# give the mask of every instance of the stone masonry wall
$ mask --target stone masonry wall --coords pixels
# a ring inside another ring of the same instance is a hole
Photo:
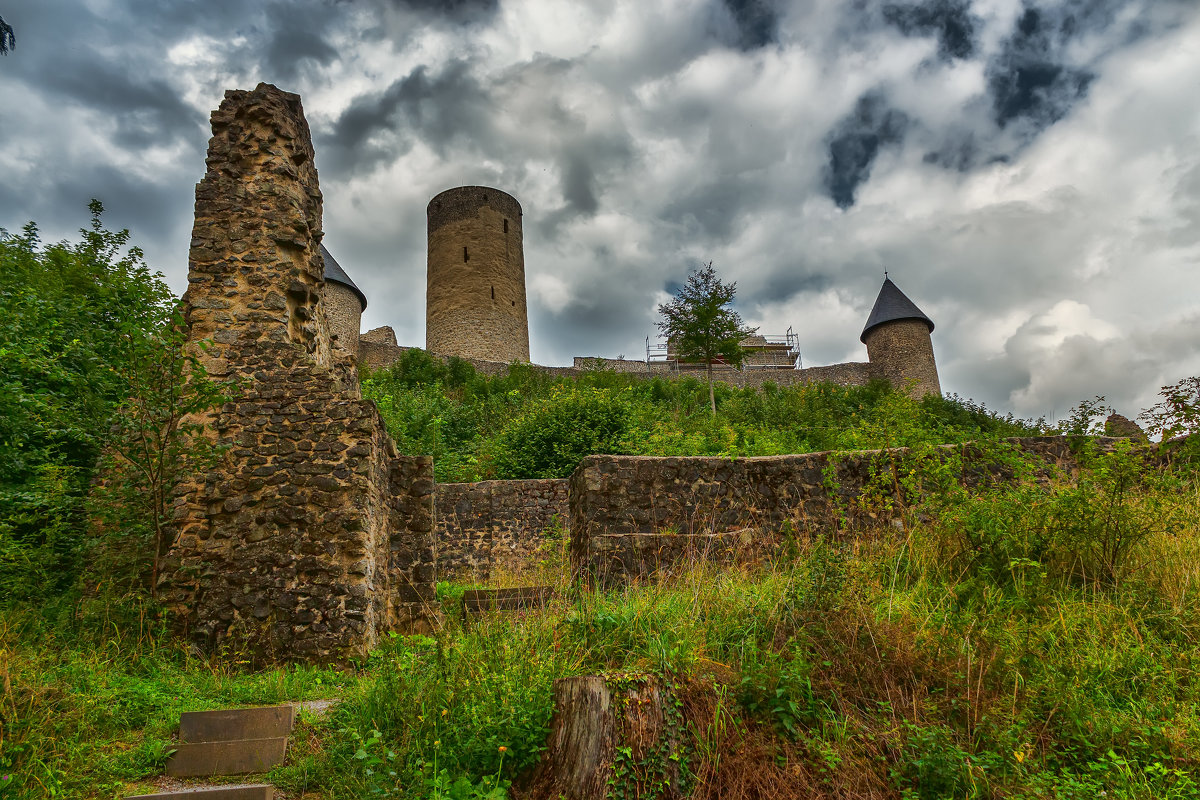
[[[822,382],[828,382],[843,386],[865,386],[873,380],[884,379],[882,373],[875,365],[864,362],[850,362],[841,364],[801,369],[749,369],[743,370],[723,369],[714,373],[715,380],[737,387],[760,387],[768,381],[782,387]],[[690,376],[703,379],[703,369],[676,371],[666,362],[650,362],[649,368],[645,361],[580,357],[576,357],[572,367],[551,367],[533,364],[532,368],[552,376],[577,377],[589,370],[604,369],[646,377],[670,377]],[[396,345],[385,341],[369,340],[363,336],[359,343],[359,362],[371,369],[385,368],[397,362],[405,351],[413,348]],[[506,363],[471,358],[466,358],[482,375],[495,375],[503,372],[510,366]]]
[[[844,521],[843,514],[888,460],[887,450],[748,458],[593,456],[585,458],[570,479],[569,506],[572,563],[578,572],[588,575],[602,585],[614,585],[667,570],[689,555],[717,561],[736,559],[773,544],[766,540],[788,523],[796,533],[837,532]],[[1038,455],[1051,467],[1069,470],[1073,463],[1068,443],[1062,436],[1015,440],[1025,451]],[[864,512],[849,519],[852,524],[881,521],[877,512]]]
[[[514,198],[490,187],[469,186],[444,191],[433,198],[428,207],[428,262],[426,311],[427,349],[433,353],[502,362],[529,362],[529,342],[523,248],[521,207]]]
[[[881,376],[898,388],[909,392],[917,400],[927,394],[941,394],[940,384],[929,329],[924,321],[908,319],[882,324],[871,330],[865,339],[870,362],[877,367]]]
[[[160,581],[161,592],[182,631],[208,649],[229,645],[268,660],[340,661],[367,653],[382,630],[426,625],[433,597],[432,466],[428,459],[398,457],[374,404],[360,400],[353,372],[331,349],[322,296],[321,200],[308,129],[298,97],[262,83],[253,92],[230,91],[213,116],[206,175],[198,186],[185,309],[190,341],[213,377],[231,379],[229,402],[202,420],[221,453],[216,464],[195,462],[174,492],[172,522],[175,535]]]
[[[515,569],[531,560],[546,540],[546,532],[567,525],[568,505],[567,499],[568,479],[492,481],[463,484],[437,484],[436,489],[436,521],[437,561],[439,574],[455,574],[485,581],[495,567]]]
[[[336,345],[344,349],[351,355],[357,358],[358,353],[362,307],[359,298],[350,288],[336,282],[325,283],[324,305],[331,335]]]

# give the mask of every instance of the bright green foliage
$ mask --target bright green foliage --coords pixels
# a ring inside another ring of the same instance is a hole
[[[676,293],[672,300],[659,306],[658,310],[664,319],[656,324],[673,347],[680,361],[705,363],[712,414],[716,413],[712,366],[714,361],[740,367],[745,357],[741,342],[758,329],[745,326],[738,313],[729,308],[736,293],[736,283],[721,283],[711,262],[689,274],[687,281]]]
[[[739,389],[717,382],[718,412],[712,415],[705,386],[693,377],[645,379],[603,370],[588,371],[577,379],[555,378],[519,364],[494,377],[479,376],[467,362],[452,359],[447,365],[419,350],[409,350],[397,365],[363,377],[363,395],[376,402],[401,453],[433,456],[436,479],[449,482],[501,478],[567,477],[585,454],[601,453],[671,456],[686,455],[731,456],[776,455],[831,450],[944,444],[990,435],[1016,436],[1037,433],[1037,424],[999,416],[965,400],[929,397],[918,403],[880,383],[865,387],[842,387],[829,384],[783,387],[768,383],[761,389]]]
[[[41,244],[32,222],[18,236],[0,232],[0,597],[5,600],[54,596],[76,581],[88,526],[85,499],[105,449],[123,462],[125,468],[110,473],[109,492],[124,491],[127,500],[138,499],[141,509],[102,507],[109,532],[118,539],[141,524],[153,533],[143,539],[143,566],[162,542],[162,524],[171,476],[191,431],[181,420],[188,412],[211,406],[220,395],[200,370],[191,370],[195,379],[185,383],[184,374],[194,364],[184,355],[177,301],[159,276],[145,266],[140,249],[129,246],[129,231],[110,232],[101,223],[102,204],[93,200],[91,224],[76,243]]]
[[[194,659],[168,641],[150,615],[95,608],[77,623],[49,626],[31,611],[9,616],[0,633],[3,668],[13,688],[0,695],[6,726],[0,772],[16,775],[11,796],[125,796],[159,773],[179,710],[327,696],[344,699],[323,721],[302,714],[286,764],[266,777],[293,795],[319,791],[329,798],[499,798],[539,756],[551,720],[554,679],[585,674],[658,673],[690,692],[682,720],[699,734],[688,761],[697,797],[727,797],[722,776],[794,774],[821,797],[1196,799],[1200,735],[1200,603],[1193,588],[1200,579],[1200,492],[1185,481],[1140,479],[1119,495],[1100,455],[1076,477],[1062,476],[1054,487],[986,489],[980,503],[949,513],[962,497],[921,510],[907,531],[851,539],[798,539],[781,559],[749,569],[699,567],[674,579],[613,592],[573,594],[565,577],[555,603],[543,613],[479,618],[463,625],[453,613],[433,636],[390,637],[356,670],[336,672],[290,667],[250,674],[231,653],[211,664]],[[1109,516],[1159,520],[1125,551],[1116,583],[1074,568],[1107,534],[1100,523],[1081,526],[1066,513],[1081,490]],[[961,527],[1008,537],[985,562],[977,558]],[[1050,544],[1041,552],[1019,549],[1026,534],[1039,529]],[[715,705],[695,713],[696,691]]]
[[[622,452],[629,425],[629,405],[623,392],[583,387],[557,387],[547,400],[511,422],[498,435],[493,446],[495,470],[498,478],[550,478],[568,476],[585,455]]]

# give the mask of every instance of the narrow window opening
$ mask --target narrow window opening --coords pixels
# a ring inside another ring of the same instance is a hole
[[[466,246],[464,246],[463,251],[463,259],[464,263],[468,262],[469,260],[468,250]]]
[[[507,234],[509,231],[509,224],[507,219],[503,219],[503,232]]]
[[[485,203],[487,201],[488,197],[486,194],[484,194],[483,193],[482,198]]]
[[[491,299],[495,301],[495,293],[494,286],[492,286],[491,289]]]

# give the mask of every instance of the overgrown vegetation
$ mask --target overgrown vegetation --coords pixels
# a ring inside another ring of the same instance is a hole
[[[743,455],[908,445],[904,458],[881,459],[869,509],[891,511],[903,527],[798,539],[791,530],[761,532],[787,539],[774,557],[723,570],[700,563],[671,580],[599,594],[571,584],[563,538],[548,538],[536,572],[506,576],[510,584],[552,581],[558,597],[545,611],[460,620],[461,586],[441,585],[446,625],[426,636],[390,636],[363,662],[341,670],[294,666],[256,671],[235,651],[204,658],[168,637],[166,621],[146,591],[161,501],[137,489],[169,477],[172,455],[187,439],[159,440],[172,424],[186,437],[181,410],[216,397],[182,381],[188,361],[147,357],[148,352],[178,353],[174,301],[120,234],[103,231],[98,209],[80,244],[41,245],[32,226],[0,244],[0,798],[119,797],[149,789],[164,765],[181,711],[324,698],[341,700],[325,717],[303,712],[285,764],[266,777],[294,797],[499,798],[519,796],[546,740],[555,679],[582,674],[656,674],[670,681],[687,732],[686,771],[696,798],[1200,798],[1200,493],[1191,438],[1158,448],[1092,448],[1085,437],[1102,400],[1084,404],[1070,422],[1081,469],[1055,475],[1005,444],[1002,438],[1041,429],[956,399],[915,402],[884,387],[717,388],[718,414],[710,414],[706,387],[692,379],[640,381],[600,370],[569,382],[519,367],[488,379],[458,360],[442,363],[413,350],[393,369],[370,376],[363,391],[377,400],[403,451],[434,455],[441,480],[564,475],[588,452]],[[1200,423],[1194,378],[1164,389],[1162,402],[1144,417],[1159,435],[1194,433]],[[85,503],[102,452],[124,455],[127,468]],[[81,592],[85,558],[106,581]],[[164,468],[146,477],[143,463],[157,457]],[[974,443],[949,453],[936,445],[969,440]]]
[[[782,387],[769,383],[759,390],[716,383],[717,414],[710,413],[707,385],[694,377],[648,379],[596,368],[575,379],[550,376],[527,366],[512,365],[502,374],[488,378],[463,359],[441,360],[413,348],[394,365],[363,377],[363,394],[376,402],[401,453],[433,456],[437,480],[447,482],[568,476],[584,455],[599,453],[670,456],[699,455],[734,457],[963,442],[983,436],[1023,436],[1042,432],[1046,425],[999,415],[967,400],[929,396],[918,404],[881,382],[867,387],[844,387],[828,384]]]
[[[346,673],[292,667],[258,673],[243,671],[235,654],[211,661],[198,659],[167,641],[151,617],[112,608],[108,626],[78,619],[47,622],[31,611],[12,616],[0,634],[4,663],[6,736],[0,758],[20,779],[13,796],[41,797],[52,784],[62,796],[119,797],[121,781],[145,780],[159,771],[180,709],[340,695],[342,703],[326,719],[305,718],[288,764],[268,776],[282,788],[329,797],[501,797],[519,793],[523,772],[537,761],[550,723],[554,679],[580,674],[646,672],[669,676],[680,689],[686,722],[697,739],[689,764],[697,797],[1065,798],[1187,798],[1200,796],[1195,767],[1200,747],[1200,605],[1195,591],[1200,575],[1200,490],[1189,475],[1162,475],[1123,448],[1094,458],[1076,478],[1059,477],[1053,488],[996,484],[960,498],[906,510],[916,525],[843,539],[798,540],[775,561],[722,571],[699,564],[677,580],[601,594],[573,592],[560,548],[544,555],[558,564],[559,601],[543,612],[462,622],[452,606],[435,636],[391,636],[367,661]],[[445,603],[462,595],[447,587]]]
[[[221,390],[185,352],[178,302],[158,274],[150,272],[138,248],[129,246],[129,231],[107,231],[101,222],[102,204],[91,202],[91,222],[76,243],[43,244],[32,222],[15,236],[0,230],[0,606],[16,601],[52,601],[75,594],[85,560],[96,567],[97,579],[135,590],[153,584],[159,555],[167,545],[163,522],[182,452],[202,446],[198,429],[186,422],[188,414],[208,408],[220,400]],[[102,473],[104,483],[92,485]]]

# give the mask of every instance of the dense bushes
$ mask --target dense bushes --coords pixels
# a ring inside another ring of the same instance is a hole
[[[479,376],[469,363],[454,358],[444,363],[419,350],[407,350],[397,365],[364,376],[363,394],[376,402],[402,453],[432,456],[439,481],[470,481],[493,478],[566,477],[586,454],[749,456],[956,442],[983,436],[1028,435],[1042,430],[1040,424],[999,416],[976,404],[956,398],[929,397],[918,403],[880,383],[864,387],[842,387],[828,384],[782,387],[769,383],[759,390],[716,385],[717,415],[709,413],[707,387],[694,377],[645,379],[603,370],[589,371],[575,379],[555,378],[527,366],[515,365],[496,377]]]
[[[80,242],[43,245],[32,222],[17,236],[0,230],[0,604],[58,597],[76,586],[85,552],[98,557],[95,538],[106,539],[102,560],[90,559],[109,586],[120,576],[123,589],[152,584],[158,555],[166,546],[164,524],[169,489],[182,455],[204,443],[183,421],[188,413],[210,407],[221,398],[221,391],[182,350],[183,334],[178,303],[160,276],[147,267],[138,248],[129,246],[129,231],[110,232],[101,223],[102,206],[93,200],[91,226],[82,230]],[[105,482],[94,487],[103,455]]]

